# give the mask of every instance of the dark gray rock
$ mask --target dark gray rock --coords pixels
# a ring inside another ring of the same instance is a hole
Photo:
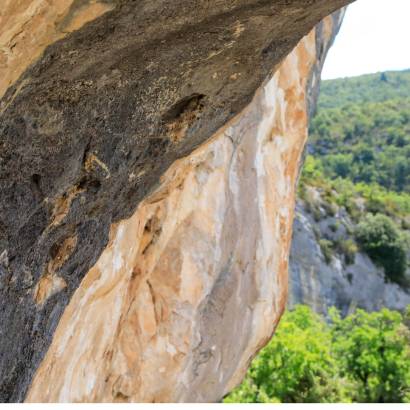
[[[219,1],[179,0],[171,2],[163,0],[117,0],[113,10],[50,46],[7,92],[0,102],[0,254],[7,253],[7,262],[0,267],[0,401],[22,401],[35,371],[47,349],[61,314],[84,275],[95,262],[107,243],[109,228],[112,223],[130,215],[140,202],[156,185],[160,176],[175,159],[188,154],[243,108],[263,81],[304,35],[324,17],[352,0],[239,0]],[[33,288],[69,238],[76,238],[75,249],[58,269],[58,274],[67,284],[65,290],[49,298],[42,307],[33,302]],[[244,34],[238,38],[235,29],[238,21],[244,26]],[[240,80],[233,80],[234,73],[240,73]]]

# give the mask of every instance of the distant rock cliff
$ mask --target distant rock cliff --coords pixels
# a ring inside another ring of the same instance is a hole
[[[320,214],[320,221],[316,220],[309,208],[304,201],[298,199],[295,216],[289,264],[289,296],[288,303],[290,307],[300,303],[309,305],[318,313],[327,314],[329,307],[334,306],[338,307],[344,315],[359,307],[369,311],[379,310],[384,307],[397,310],[404,310],[410,303],[410,290],[388,280],[382,268],[376,266],[366,254],[358,249],[349,254],[338,249],[326,252],[321,245],[322,240],[342,244],[352,240],[352,233],[356,227],[348,213],[343,207],[339,207],[328,214],[326,207],[326,202],[321,196],[319,190],[312,188],[315,194],[316,200]]]
[[[296,183],[307,132],[308,115],[314,103],[324,58],[342,19],[340,12],[321,20],[350,0],[280,1],[137,1],[128,0],[78,1],[23,0],[19,2],[6,1],[0,15],[0,112],[0,397],[1,401],[217,401],[241,380],[252,357],[269,339],[285,307],[288,281],[287,272]]]

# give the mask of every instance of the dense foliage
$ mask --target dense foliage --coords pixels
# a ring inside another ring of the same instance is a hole
[[[410,70],[401,72],[370,75],[346,79],[324,81],[318,105],[318,112],[311,122],[310,133],[310,151],[322,161],[326,177],[333,178],[337,177],[348,178],[353,182],[376,183],[390,190],[410,192]]]
[[[407,70],[373,74],[322,81],[321,86],[319,102],[319,109],[336,108],[340,108],[350,103],[382,102],[393,99],[401,99],[410,97],[410,69]]]
[[[369,313],[359,310],[354,314],[342,319],[336,310],[330,311],[330,321],[326,322],[306,306],[297,306],[295,310],[285,313],[272,340],[255,358],[242,384],[225,398],[224,402],[248,403],[287,402],[291,403],[308,402],[410,402],[410,330],[405,324],[407,319],[399,313],[384,309],[380,312]]]
[[[406,271],[407,265],[406,253],[408,248],[406,236],[400,232],[392,220],[387,216],[380,214],[373,215],[368,213],[363,221],[358,224],[356,231],[356,236],[358,240],[372,259],[378,264],[384,267],[385,273],[394,281],[399,282],[404,276]]]

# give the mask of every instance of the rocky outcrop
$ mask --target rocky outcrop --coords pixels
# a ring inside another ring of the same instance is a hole
[[[27,0],[7,3],[1,14],[3,31],[0,41],[3,96],[0,103],[0,306],[2,318],[0,337],[0,400],[58,401],[217,401],[240,381],[252,356],[270,337],[286,303],[287,271],[296,178],[306,137],[307,118],[319,81],[318,70],[339,24],[340,13],[328,18],[307,34],[318,21],[348,0],[207,2],[182,0],[173,3],[158,1],[61,1]]]
[[[339,243],[350,240],[352,236],[349,232],[355,230],[355,225],[344,208],[337,208],[331,216],[326,213],[324,200],[320,208],[320,221],[316,221],[303,200],[298,200],[296,210],[293,231],[293,235],[289,263],[289,294],[288,303],[291,308],[297,304],[306,304],[312,307],[316,312],[326,315],[330,307],[335,306],[345,315],[357,308],[374,311],[385,307],[396,310],[404,310],[410,303],[410,290],[388,280],[382,268],[376,266],[367,255],[358,248],[356,252],[349,256],[350,260],[346,260],[346,255],[337,250],[333,250],[329,260],[327,260],[320,245],[320,239],[332,240]],[[319,202],[321,197],[318,191],[314,190]]]

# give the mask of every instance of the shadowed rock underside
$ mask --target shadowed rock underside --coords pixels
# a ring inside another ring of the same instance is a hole
[[[29,388],[31,401],[207,401],[220,399],[241,378],[252,355],[267,340],[285,305],[287,261],[294,200],[294,188],[306,134],[308,104],[312,107],[322,60],[340,21],[338,15],[320,24],[281,65],[283,59],[318,21],[349,1],[145,1],[9,1],[0,13],[0,94],[0,173],[0,401],[23,401]]]

